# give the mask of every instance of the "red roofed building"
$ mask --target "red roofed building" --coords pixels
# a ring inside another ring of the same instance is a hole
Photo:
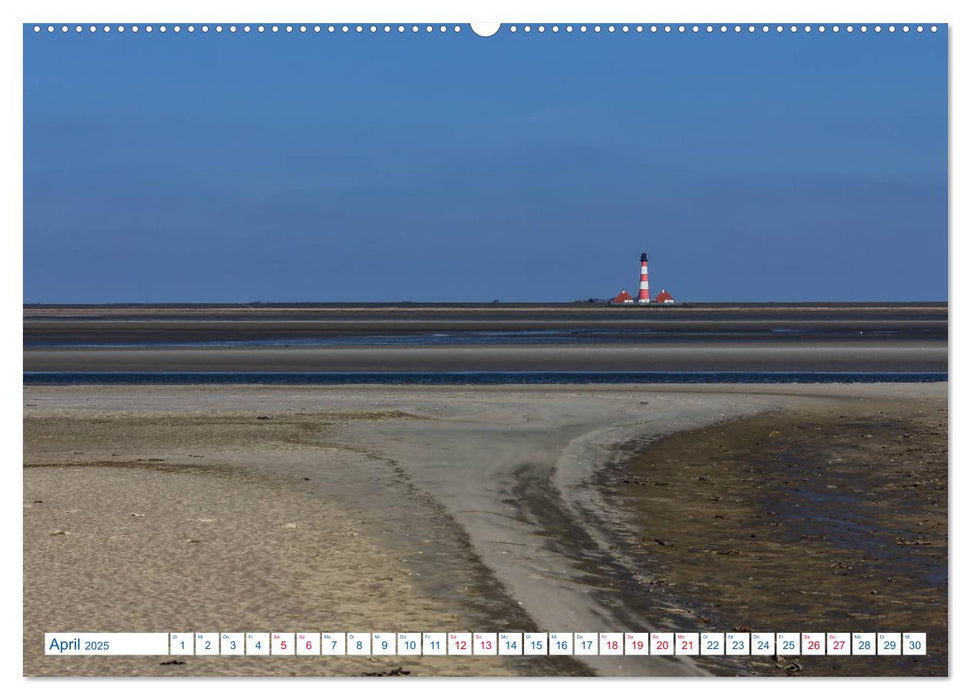
[[[618,295],[611,300],[612,303],[620,304],[621,303],[634,303],[634,299],[630,296],[626,290],[622,290]]]
[[[654,300],[655,303],[674,303],[674,299],[667,291],[662,289],[662,290],[657,296]]]

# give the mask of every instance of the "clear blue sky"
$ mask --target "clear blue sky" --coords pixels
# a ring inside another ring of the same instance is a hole
[[[932,33],[690,34],[471,34],[313,34],[35,33],[24,27],[24,301],[29,302],[571,300],[636,290],[640,251],[650,254],[652,293],[663,287],[684,300],[942,300],[947,298],[947,30]]]

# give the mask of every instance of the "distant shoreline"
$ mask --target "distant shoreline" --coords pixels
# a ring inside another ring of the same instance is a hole
[[[157,309],[161,310],[222,309],[232,310],[265,309],[283,310],[290,309],[342,309],[353,310],[380,309],[501,309],[581,309],[585,308],[662,309],[673,308],[662,304],[641,305],[637,304],[608,306],[608,298],[586,301],[558,302],[534,302],[520,301],[498,302],[421,302],[403,301],[369,302],[178,302],[167,303],[145,302],[79,303],[23,303],[24,310],[91,309]],[[799,309],[826,308],[857,309],[890,308],[947,308],[948,301],[796,301],[728,302],[683,301],[674,308],[699,310],[712,309],[795,308]]]
[[[946,306],[897,304],[867,309],[843,304],[825,307],[769,305],[688,307],[650,307],[640,311],[606,306],[517,307],[500,305],[348,308],[140,307],[24,308],[23,331],[24,371],[227,372],[510,372],[522,371],[805,372],[944,372],[948,362],[948,310]]]

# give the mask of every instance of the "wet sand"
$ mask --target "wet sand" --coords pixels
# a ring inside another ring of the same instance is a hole
[[[948,462],[947,409],[939,400],[913,400],[901,404],[871,399],[850,405],[812,406],[770,412],[664,438],[642,450],[632,443],[636,455],[616,471],[602,474],[601,485],[615,511],[629,515],[627,525],[616,530],[616,541],[651,592],[678,601],[698,630],[806,631],[827,632],[915,631],[927,633],[927,656],[752,658],[747,670],[761,674],[873,676],[948,675]]]
[[[947,372],[947,341],[849,342],[834,343],[808,342],[786,345],[775,342],[734,341],[729,343],[625,345],[591,344],[576,346],[534,344],[523,346],[310,347],[268,348],[238,347],[96,348],[29,349],[24,351],[24,371],[101,372],[313,372],[614,371],[643,371],[912,372]]]
[[[260,659],[190,658],[185,666],[162,666],[157,658],[47,659],[37,643],[45,631],[268,631],[335,630],[452,631],[456,629],[582,631],[686,629],[688,605],[657,584],[622,538],[639,514],[654,520],[645,505],[626,501],[609,483],[634,453],[663,436],[770,411],[841,410],[849,416],[868,401],[946,405],[946,385],[908,385],[525,387],[425,388],[403,387],[26,387],[24,391],[25,673],[31,675],[353,675],[402,668],[416,675],[588,674],[669,675],[752,672],[746,664],[712,663],[690,659],[617,657],[497,659]],[[742,483],[749,473],[728,470],[725,484]]]

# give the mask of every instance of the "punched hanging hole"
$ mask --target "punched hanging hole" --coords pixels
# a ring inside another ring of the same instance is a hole
[[[499,31],[500,26],[499,22],[474,22],[470,25],[473,32],[480,36],[491,36]]]

